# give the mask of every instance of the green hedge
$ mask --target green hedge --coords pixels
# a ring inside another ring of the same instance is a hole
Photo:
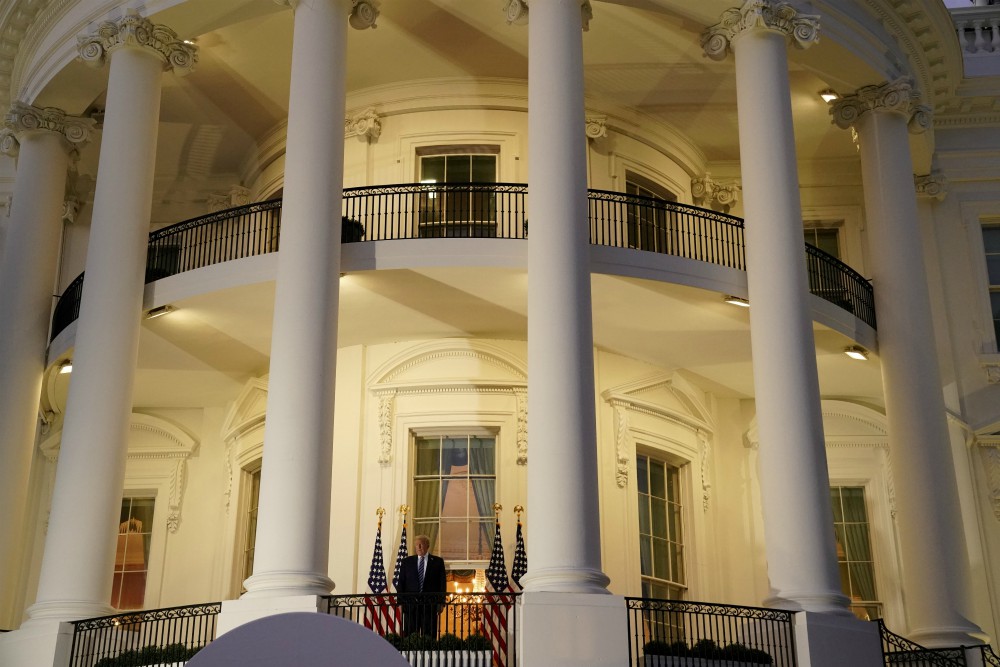
[[[694,657],[712,660],[726,660],[752,664],[759,664],[768,665],[773,663],[773,659],[767,652],[736,643],[721,647],[712,640],[703,638],[690,647],[685,642],[681,641],[670,643],[655,640],[647,642],[643,648],[644,655],[655,656]]]
[[[180,642],[164,646],[149,645],[141,649],[122,652],[116,656],[103,658],[95,663],[95,667],[144,667],[152,665],[186,662],[198,652],[200,648],[189,648]]]

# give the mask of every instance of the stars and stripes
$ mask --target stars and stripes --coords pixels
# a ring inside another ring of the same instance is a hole
[[[527,573],[527,558],[525,545],[522,530],[522,525],[519,519],[517,524],[516,535],[516,546],[510,575],[511,585],[511,589],[515,592],[520,592],[522,588],[520,581],[522,576]]]
[[[485,636],[490,639],[493,650],[493,664],[497,667],[506,667],[507,663],[508,616],[512,606],[512,598],[508,595],[511,591],[508,579],[501,537],[500,524],[497,520],[490,563],[486,571],[486,591],[482,622]]]
[[[404,513],[403,521],[392,581],[392,587],[394,592],[398,593],[398,584],[403,562],[408,555],[407,532],[406,518]],[[398,605],[394,607],[397,632],[403,629],[402,610]]]
[[[384,563],[381,535],[381,520],[379,520],[368,581],[368,586],[373,595],[365,597],[366,603],[364,619],[364,625],[380,635],[398,632],[398,609],[392,596],[387,595],[387,581]]]

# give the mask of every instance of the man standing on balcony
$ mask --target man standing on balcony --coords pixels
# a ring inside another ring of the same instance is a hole
[[[407,557],[403,561],[397,588],[397,592],[403,596],[400,601],[403,609],[404,619],[404,635],[419,633],[431,638],[436,638],[439,606],[443,603],[446,590],[446,577],[444,558],[430,554],[430,539],[425,535],[419,535],[414,538],[416,554]]]

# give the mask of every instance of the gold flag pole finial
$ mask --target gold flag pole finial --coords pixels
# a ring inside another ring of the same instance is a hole
[[[378,527],[381,528],[382,522],[383,517],[386,513],[384,508],[380,506],[376,509],[376,514],[378,518]]]
[[[406,504],[401,504],[398,511],[402,514],[403,520],[403,526],[406,526],[407,519],[407,515],[410,510],[410,506]]]
[[[502,510],[502,505],[499,503],[494,503],[493,506],[493,510],[495,514],[496,521],[499,522],[499,517],[500,513]]]
[[[522,505],[516,505],[513,510],[517,517],[517,521],[519,525],[521,522],[521,515],[524,511],[524,509]]]

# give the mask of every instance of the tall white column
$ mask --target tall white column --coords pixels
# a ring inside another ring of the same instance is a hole
[[[108,92],[80,315],[77,327],[74,362],[36,603],[29,609],[30,623],[46,619],[70,620],[108,613],[127,449],[127,440],[139,333],[157,137],[162,72],[168,67],[179,69],[193,65],[194,48],[179,41],[174,32],[131,13],[118,21],[104,23],[93,37],[80,39],[80,57],[96,65],[110,59]]]
[[[905,592],[910,638],[929,646],[952,646],[979,642],[972,636],[980,629],[962,615],[970,608],[967,594],[968,558],[964,540],[957,483],[951,452],[919,222],[907,129],[921,132],[930,125],[929,110],[917,104],[917,96],[909,80],[901,79],[881,85],[867,86],[835,103],[831,111],[837,126],[856,128],[860,147],[865,204],[883,380]]]
[[[17,571],[32,449],[34,445],[46,354],[48,326],[51,312],[53,276],[56,272],[62,228],[61,222],[70,157],[75,148],[86,142],[93,124],[92,120],[66,116],[60,109],[41,109],[15,102],[6,118],[7,134],[1,142],[18,154],[18,168],[15,182],[10,230],[0,268],[0,340],[0,469],[0,552],[0,627],[11,628],[18,620],[12,607],[15,595]]]
[[[281,238],[277,275],[258,525],[253,575],[246,582],[246,598],[327,594],[335,584],[328,576],[334,399],[339,293],[341,210],[344,147],[346,27],[352,10],[350,0],[302,0],[292,4],[295,12]]]
[[[817,39],[818,17],[800,14],[785,4],[779,12],[766,0],[748,0],[741,8],[726,10],[720,23],[706,31],[703,41],[707,55],[721,61],[731,47],[735,55],[739,130],[745,217],[745,236],[756,410],[760,439],[760,479],[770,590],[769,607],[848,615],[848,600],[841,590],[837,564],[811,314],[808,304],[808,289],[790,96],[786,42],[790,37],[795,45],[804,49]]]

